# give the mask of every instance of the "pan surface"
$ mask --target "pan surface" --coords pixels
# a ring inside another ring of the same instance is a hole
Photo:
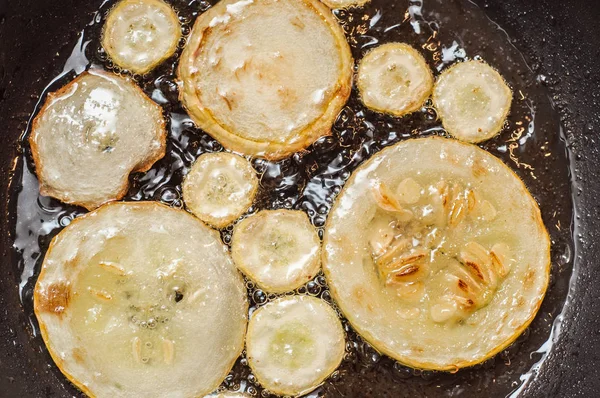
[[[338,373],[320,389],[326,397],[503,396],[520,392],[524,396],[593,397],[600,388],[600,329],[598,291],[600,276],[595,267],[599,253],[598,232],[600,181],[597,170],[600,121],[598,92],[600,51],[598,46],[600,7],[579,0],[566,3],[540,1],[525,3],[514,0],[472,3],[461,0],[386,1],[374,0],[365,9],[336,12],[345,27],[356,59],[379,41],[404,40],[420,46],[432,64],[478,54],[501,70],[511,84],[523,88],[524,99],[517,93],[509,124],[501,136],[482,146],[505,161],[523,178],[541,205],[544,219],[553,239],[553,274],[550,290],[538,316],[526,333],[506,352],[480,366],[453,375],[414,371],[381,356],[351,331],[348,355]],[[0,119],[5,130],[0,155],[3,188],[0,194],[0,203],[4,203],[1,241],[3,258],[0,276],[0,397],[58,397],[81,396],[53,364],[38,333],[30,296],[44,251],[53,235],[83,210],[39,196],[27,146],[20,147],[20,136],[27,131],[27,122],[45,93],[44,88],[54,91],[91,63],[107,66],[106,56],[99,50],[97,36],[109,2],[64,0],[60,1],[0,0]],[[324,222],[331,200],[351,170],[382,147],[412,136],[439,133],[439,124],[430,108],[401,121],[364,110],[355,93],[335,124],[333,136],[319,140],[306,154],[276,163],[254,161],[255,167],[263,172],[261,183],[266,193],[257,206],[263,208],[292,206],[307,211],[317,227]],[[178,190],[182,172],[199,153],[221,149],[218,143],[193,127],[176,101],[172,61],[138,83],[163,106],[172,119],[169,155],[146,174],[134,176],[128,200],[153,199],[180,206]],[[256,391],[244,363],[239,363],[224,385],[231,389],[246,384],[247,391]],[[205,9],[210,3],[192,0],[173,2],[189,25],[194,10]],[[306,288],[327,298],[327,289],[317,281]],[[257,305],[265,300],[264,294],[251,288],[249,297]],[[506,30],[516,49],[494,23],[484,18],[484,12]]]

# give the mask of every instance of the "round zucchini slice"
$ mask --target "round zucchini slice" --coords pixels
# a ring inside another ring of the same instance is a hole
[[[310,392],[326,379],[341,363],[345,350],[345,337],[341,322],[334,310],[323,300],[308,296],[288,296],[275,300],[256,310],[250,319],[246,341],[248,363],[262,386],[275,394],[286,396],[297,396]]]
[[[379,152],[355,171],[338,197],[327,222],[323,246],[323,268],[333,297],[354,328],[375,348],[402,363],[415,368],[450,371],[482,362],[501,351],[516,339],[536,315],[548,286],[550,267],[550,240],[541,218],[540,210],[521,180],[501,161],[477,146],[439,137],[404,141]]]
[[[181,100],[194,122],[230,150],[244,154],[272,159],[280,159],[305,148],[322,136],[330,133],[331,126],[350,94],[353,62],[343,31],[329,9],[316,0],[223,0],[198,17],[181,58],[178,73],[182,83]]]
[[[53,197],[67,203],[82,206],[91,210],[106,202],[122,198],[126,193],[129,185],[128,178],[130,173],[146,171],[158,160],[164,156],[166,144],[166,129],[161,107],[146,96],[141,89],[128,79],[106,72],[92,70],[82,74],[55,93],[51,93],[34,121],[29,141],[42,194]]]
[[[402,43],[389,43],[377,47],[366,54],[359,64],[357,84],[360,91],[361,98],[365,106],[377,111],[391,114],[395,116],[401,116],[418,110],[430,95],[433,87],[433,76],[430,69],[422,55],[410,45]]]
[[[181,28],[178,17],[174,10],[162,0],[121,0],[109,13],[105,23],[102,35],[102,45],[113,62],[120,67],[136,74],[143,74],[151,70],[172,55],[175,51],[181,38]]]
[[[198,397],[214,391],[228,374],[243,348],[248,309],[245,285],[218,234],[189,213],[152,202],[120,202],[108,204],[75,220],[54,238],[45,257],[34,293],[34,307],[44,341],[57,366],[74,384],[91,397],[163,397],[167,396]]]
[[[217,228],[223,228],[239,218],[252,204],[258,188],[258,179],[255,171],[249,161],[237,155],[222,152],[203,154],[198,158],[185,178],[183,185],[183,196],[185,204],[191,212],[203,221]]]
[[[232,256],[237,267],[264,290],[269,292],[282,293],[296,289],[316,276],[320,268],[320,240],[316,230],[310,222],[305,212],[296,210],[264,210],[248,217],[239,222],[235,227],[232,239]]]
[[[484,62],[473,60],[455,64],[440,75],[435,84],[433,94],[433,101],[441,119],[444,127],[452,136],[463,141],[474,143],[482,142],[493,137],[499,133],[503,126],[510,109],[512,100],[512,92],[500,74],[493,68]]]

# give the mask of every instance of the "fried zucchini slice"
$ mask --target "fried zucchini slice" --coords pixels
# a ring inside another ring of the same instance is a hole
[[[293,290],[315,277],[320,268],[320,241],[317,232],[304,212],[297,210],[263,210],[244,219],[235,226],[232,241],[232,256],[237,267],[264,290],[269,292],[280,293]]]
[[[493,68],[482,61],[472,60],[456,64],[443,72],[436,81],[433,92],[433,101],[444,127],[452,136],[463,141],[474,143],[482,142],[493,137],[499,133],[503,126],[510,109],[512,98],[512,92],[500,74]]]
[[[110,203],[74,221],[54,238],[45,257],[34,293],[34,307],[43,339],[56,364],[69,380],[91,397],[199,397],[214,391],[223,380],[242,351],[247,321],[248,305],[245,286],[218,234],[189,213],[154,202]]]
[[[42,195],[51,196],[66,203],[82,206],[91,210],[109,201],[120,199],[126,194],[129,185],[128,178],[130,173],[147,171],[155,162],[164,156],[166,144],[166,129],[161,107],[146,96],[141,89],[128,79],[104,71],[91,70],[85,72],[55,93],[50,93],[44,105],[34,120],[29,140]]]
[[[258,179],[255,171],[249,161],[240,156],[222,152],[203,154],[198,158],[185,178],[183,185],[183,198],[188,209],[201,220],[217,228],[223,228],[242,216],[252,204],[258,188]]]
[[[550,268],[550,239],[542,221],[539,208],[521,180],[500,160],[474,145],[439,137],[404,141],[379,152],[355,171],[338,197],[327,222],[323,245],[323,268],[333,297],[353,327],[378,350],[406,365],[417,368],[451,371],[485,361],[511,344],[531,322],[540,307],[548,285]]]
[[[182,86],[180,93],[181,101],[196,124],[232,151],[275,160],[283,158],[307,147],[320,137],[329,133],[333,122],[349,97],[351,87],[353,60],[342,29],[329,9],[316,0],[223,0],[198,17],[181,58],[178,73]]]
[[[364,56],[359,65],[357,83],[363,103],[369,108],[377,111],[391,114],[395,116],[401,116],[418,110],[430,95],[433,87],[433,75],[423,56],[410,45],[403,43],[388,43],[377,47],[370,51]]]
[[[273,301],[258,309],[253,313],[249,323],[246,344],[248,362],[260,384],[273,393],[284,396],[296,396],[308,393],[314,389],[328,377],[341,363],[345,350],[345,337],[341,322],[334,310],[323,300],[308,296],[287,296]]]
[[[176,51],[181,35],[181,26],[177,15],[171,7],[162,0],[121,0],[108,14],[102,34],[102,45],[112,61],[119,67],[137,74],[143,74],[148,72],[172,55]]]

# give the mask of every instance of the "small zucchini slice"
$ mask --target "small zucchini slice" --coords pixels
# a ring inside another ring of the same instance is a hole
[[[183,185],[183,198],[187,207],[192,213],[205,222],[217,228],[223,228],[239,218],[252,204],[258,188],[258,179],[255,171],[249,161],[240,156],[229,153],[222,152],[203,154],[198,158],[185,178]]]
[[[430,69],[422,55],[410,45],[402,43],[389,43],[377,47],[366,54],[359,64],[357,85],[360,91],[361,98],[365,106],[377,111],[391,114],[395,116],[401,116],[418,110],[429,96],[433,87],[433,77]]]
[[[442,73],[437,80],[433,92],[433,101],[444,127],[449,134],[460,140],[473,143],[477,143],[490,139],[499,133],[503,126],[510,109],[512,100],[512,92],[500,74],[493,68],[483,61],[472,60],[456,64]]]
[[[256,310],[251,317],[246,338],[246,345],[248,362],[261,385],[273,393],[284,396],[297,396],[310,392],[326,379],[341,363],[345,350],[345,335],[339,318],[331,306],[321,299],[308,296],[288,296],[275,300]]]
[[[303,211],[295,210],[264,210],[248,217],[236,224],[232,239],[232,255],[238,268],[264,290],[269,292],[280,293],[293,290],[312,279],[318,272],[320,268],[320,241],[317,232]]]
[[[162,0],[121,0],[109,13],[105,23],[102,35],[102,45],[112,61],[118,66],[135,74],[145,74],[160,64],[175,52],[182,34],[179,20],[175,11]]]

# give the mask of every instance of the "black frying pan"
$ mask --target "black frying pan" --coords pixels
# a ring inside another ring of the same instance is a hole
[[[596,292],[600,290],[600,273],[596,266],[600,253],[597,242],[600,230],[599,219],[600,174],[597,170],[600,121],[599,69],[600,57],[600,6],[580,0],[566,2],[499,0],[477,2],[491,18],[506,30],[533,70],[506,67],[503,73],[531,85],[529,91],[552,96],[540,110],[556,108],[540,119],[553,152],[552,161],[538,163],[536,152],[544,143],[535,141],[522,156],[533,161],[539,181],[520,168],[516,170],[529,186],[541,205],[545,220],[553,239],[553,275],[550,290],[539,315],[525,334],[508,350],[482,365],[459,372],[455,375],[412,371],[381,357],[350,331],[350,339],[357,343],[337,374],[322,390],[327,397],[504,396],[518,388],[523,379],[529,379],[521,394],[530,397],[597,397],[600,393],[600,302]],[[19,292],[23,261],[39,265],[41,258],[27,259],[13,245],[17,235],[16,214],[23,176],[31,169],[27,147],[19,147],[19,139],[47,84],[60,73],[82,30],[101,6],[102,0],[78,1],[0,0],[0,119],[4,137],[0,152],[2,183],[0,201],[4,206],[1,235],[3,261],[0,270],[0,397],[57,397],[82,396],[62,375],[52,362],[36,330],[37,326],[32,312],[31,289],[36,277]],[[306,179],[320,172],[339,150],[334,138],[344,139],[344,131],[354,127],[341,120],[336,128],[340,135],[318,141],[298,162],[295,157],[276,166],[292,177],[293,185],[267,173],[263,179],[265,189],[297,198],[301,203],[302,195],[297,186],[306,187]],[[371,141],[360,143],[358,163],[373,151],[394,141],[377,135],[390,120],[372,116],[378,127]],[[519,53],[498,51],[486,47],[485,39],[475,37],[464,45],[483,53],[494,64]],[[156,198],[157,193],[148,191],[143,178],[134,175],[129,199]],[[380,8],[402,14],[409,4],[403,0],[373,0],[370,11]],[[196,131],[196,150],[213,149],[218,144]],[[85,54],[97,63],[104,60],[92,44]],[[226,382],[231,386],[236,384],[240,375],[247,376],[247,370],[238,364],[236,376]],[[261,203],[266,207],[283,204],[267,193]],[[59,204],[34,197],[38,207],[59,208]],[[36,242],[43,249],[48,243],[54,232]],[[456,15],[470,15],[470,7],[455,9]],[[169,93],[171,81],[165,78],[160,89]],[[55,89],[73,76],[68,74],[50,88]],[[86,37],[94,37],[94,26],[86,28]],[[354,99],[348,104],[354,111],[361,105]],[[562,222],[560,231],[551,229],[556,221]],[[354,56],[358,59],[364,51],[354,48]],[[152,91],[148,81],[140,81],[147,91]],[[81,209],[65,208],[71,214],[77,214]],[[425,0],[425,9],[430,4],[442,1]],[[183,9],[190,1],[177,1]],[[485,147],[493,152],[497,142]],[[26,208],[21,213],[37,216]],[[561,126],[567,144],[559,134]],[[169,164],[167,158],[157,169]],[[542,348],[551,347],[545,356]]]

